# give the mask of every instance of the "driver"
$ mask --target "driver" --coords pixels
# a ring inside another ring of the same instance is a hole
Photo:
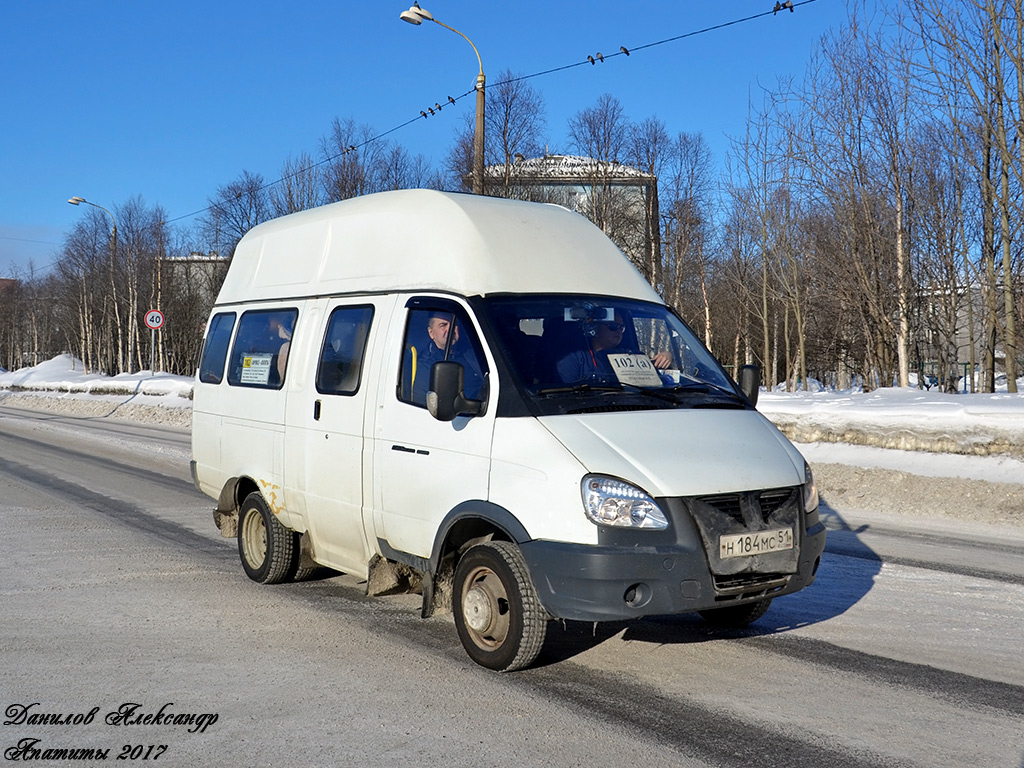
[[[562,382],[573,383],[586,380],[601,383],[614,384],[619,383],[608,357],[610,353],[625,351],[618,348],[622,345],[625,327],[621,313],[616,310],[613,321],[598,321],[585,324],[585,335],[588,343],[584,348],[573,352],[559,360],[556,365],[556,370]],[[652,360],[657,368],[668,368],[671,364],[671,355],[665,351],[652,356]]]
[[[470,344],[466,342],[460,343],[460,334],[458,325],[453,326],[453,317],[452,313],[435,312],[430,314],[427,324],[427,333],[429,340],[424,349],[416,351],[417,366],[428,375],[413,375],[412,386],[412,402],[423,404],[426,400],[426,395],[429,384],[429,371],[433,363],[446,359],[445,354],[449,332],[453,332],[452,341],[447,359],[462,364],[464,371],[464,396],[470,399],[477,399],[484,379],[480,364]]]

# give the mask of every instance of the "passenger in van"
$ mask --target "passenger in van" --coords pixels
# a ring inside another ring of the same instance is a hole
[[[287,318],[283,319],[275,315],[271,315],[269,323],[270,327],[271,342],[274,346],[278,345],[276,367],[279,382],[283,380],[292,334],[291,321]]]
[[[428,342],[411,350],[413,355],[411,377],[412,401],[418,404],[425,404],[429,386],[430,370],[434,362],[445,360],[445,349],[454,319],[452,313],[432,312],[428,314],[427,327]],[[470,399],[477,399],[483,382],[483,377],[481,365],[470,343],[466,341],[460,341],[460,331],[456,321],[447,360],[462,364],[464,371],[464,396]]]
[[[321,391],[338,393],[354,391],[357,385],[360,359],[368,329],[368,323],[361,320],[354,322],[348,319],[354,312],[349,311],[336,322],[332,320],[329,330],[329,334],[323,349],[318,370],[317,386]],[[361,318],[365,310],[355,310]]]
[[[243,313],[233,351],[233,363],[229,383],[236,384],[275,387],[279,386],[282,380],[294,322],[294,311],[272,312],[261,311]],[[246,372],[245,360],[249,357],[263,360],[267,363]]]
[[[612,353],[630,351],[621,349],[625,330],[622,314],[616,310],[613,321],[601,321],[584,323],[583,332],[586,340],[583,348],[572,352],[559,360],[556,366],[557,373],[562,382],[567,383],[585,382],[613,385],[618,384],[618,379],[607,356]],[[662,352],[650,357],[658,369],[668,368],[672,362],[670,353]]]

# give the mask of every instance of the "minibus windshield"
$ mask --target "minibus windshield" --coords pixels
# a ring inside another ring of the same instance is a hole
[[[638,394],[674,407],[695,396],[728,401],[736,408],[745,402],[722,367],[685,324],[665,306],[615,297],[558,295],[488,297],[483,303],[514,374],[523,389],[539,398],[569,394],[585,396],[618,393]]]

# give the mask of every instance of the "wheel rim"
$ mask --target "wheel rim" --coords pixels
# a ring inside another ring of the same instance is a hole
[[[485,650],[494,650],[504,643],[509,633],[510,623],[509,601],[505,586],[497,574],[489,568],[480,567],[473,570],[465,579],[462,603],[462,613],[468,633],[476,645]]]
[[[267,531],[259,511],[251,508],[246,514],[242,532],[243,548],[244,554],[249,565],[255,569],[261,568],[265,560],[267,547]]]

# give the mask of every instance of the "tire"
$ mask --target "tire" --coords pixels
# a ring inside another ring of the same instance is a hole
[[[295,571],[298,554],[298,538],[293,531],[280,524],[260,494],[254,492],[247,496],[240,510],[237,535],[239,554],[244,571],[249,578],[261,584],[275,584],[290,580]]]
[[[494,541],[471,547],[456,565],[452,599],[454,619],[460,641],[470,657],[483,667],[498,671],[514,671],[528,666],[536,659],[543,645],[547,627],[547,615],[538,598],[521,553],[513,543],[502,541]]]
[[[772,598],[766,598],[751,603],[701,611],[699,613],[705,621],[714,626],[725,628],[742,628],[759,619],[766,613],[772,602]]]

